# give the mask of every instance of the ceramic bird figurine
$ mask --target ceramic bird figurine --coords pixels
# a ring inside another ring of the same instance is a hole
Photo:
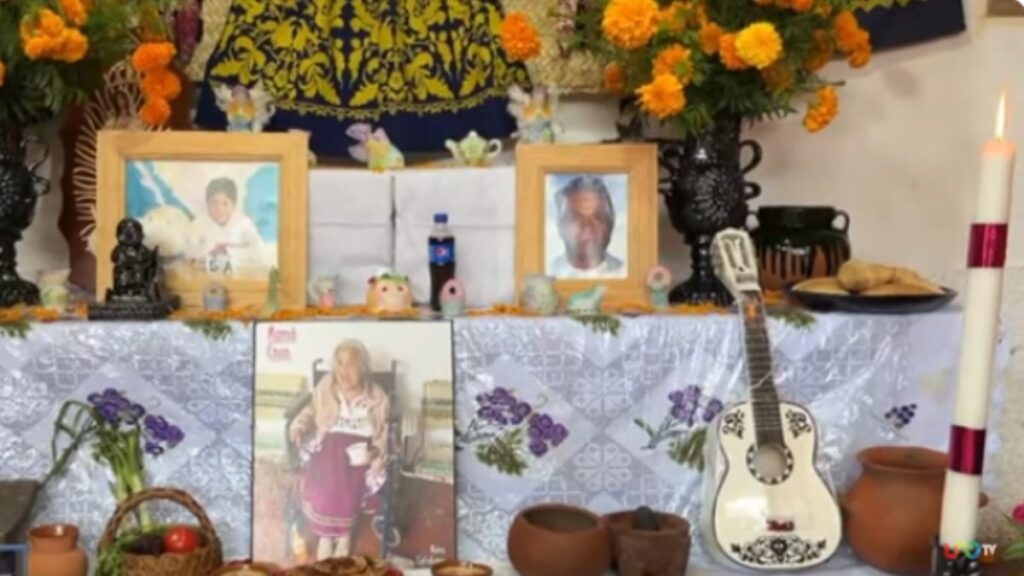
[[[523,142],[532,143],[554,143],[558,135],[565,130],[555,119],[558,103],[558,96],[552,89],[537,86],[531,94],[516,86],[512,86],[509,91],[509,100],[508,111],[516,119],[518,131],[512,135]]]
[[[227,132],[262,132],[264,128],[276,111],[271,95],[263,89],[262,84],[258,84],[252,88],[240,85],[229,88],[223,85],[218,85],[214,87],[218,107],[225,111],[228,121]]]
[[[374,130],[370,124],[358,123],[349,127],[346,133],[350,138],[356,140],[357,144],[349,148],[350,155],[356,160],[367,164],[370,170],[376,172],[381,172],[391,169],[401,168],[405,166],[404,156],[400,150],[391,143],[385,131],[381,127]]]
[[[595,315],[601,313],[601,302],[607,291],[607,287],[603,285],[597,285],[587,290],[579,292],[570,296],[567,302],[567,312],[571,315]]]
[[[671,272],[666,268],[662,266],[656,266],[649,271],[646,278],[646,284],[650,301],[650,305],[655,308],[663,309],[669,307],[669,290],[672,280]]]

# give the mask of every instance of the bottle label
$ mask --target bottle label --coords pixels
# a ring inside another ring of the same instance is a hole
[[[455,250],[454,243],[446,242],[442,242],[431,245],[430,248],[430,263],[434,265],[445,265],[454,263],[455,259]]]

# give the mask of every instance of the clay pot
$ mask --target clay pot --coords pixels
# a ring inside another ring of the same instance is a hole
[[[857,455],[863,469],[862,474],[842,499],[845,522],[844,529],[847,542],[858,556],[873,567],[890,573],[911,576],[930,574],[934,539],[939,535],[944,483],[948,459],[945,453],[918,447],[883,447],[866,448]],[[984,506],[988,499],[983,494],[980,505]]]
[[[557,504],[543,504],[521,511],[516,517],[509,532],[508,545],[508,554],[512,564],[521,576],[602,576],[611,565],[611,545],[608,527],[602,518],[586,510],[572,506]]]
[[[605,517],[609,527],[612,540],[613,558],[621,576],[685,576],[691,548],[690,525],[684,518],[674,515],[661,513],[657,514],[660,528],[656,531],[638,530],[633,528],[634,511],[626,511],[612,514]]]
[[[87,572],[88,560],[85,552],[77,547],[79,531],[76,526],[68,524],[54,524],[35,527],[29,531],[29,553],[28,558],[29,576],[85,576]]]

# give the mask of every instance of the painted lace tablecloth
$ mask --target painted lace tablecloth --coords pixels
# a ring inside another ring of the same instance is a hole
[[[717,404],[742,399],[745,386],[739,323],[728,316],[625,318],[618,336],[597,333],[571,319],[479,318],[456,321],[457,421],[461,436],[458,487],[459,545],[462,558],[503,562],[507,530],[517,509],[543,501],[570,502],[606,512],[645,504],[698,518],[701,475],[677,461],[688,433],[700,428]],[[252,332],[239,325],[229,339],[217,343],[179,323],[158,323],[65,323],[36,325],[25,340],[0,338],[0,479],[42,477],[48,468],[52,423],[61,402],[109,387],[119,388],[180,424],[187,434],[184,443],[150,465],[151,483],[184,487],[207,508],[224,541],[227,558],[249,556],[251,500]],[[772,320],[777,379],[783,397],[810,406],[823,430],[821,458],[839,489],[848,486],[858,473],[856,450],[877,443],[909,443],[945,449],[959,346],[960,314],[949,311],[925,316],[890,317],[825,315],[805,330]],[[86,549],[92,549],[114,507],[104,470],[84,454],[39,498],[34,521],[71,521],[81,525]],[[998,365],[1005,368],[1008,351],[1002,346]],[[698,547],[694,563],[704,564]]]

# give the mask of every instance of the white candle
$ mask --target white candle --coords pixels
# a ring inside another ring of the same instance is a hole
[[[988,141],[983,148],[980,187],[975,219],[971,229],[966,291],[964,295],[964,315],[959,375],[950,445],[950,468],[947,472],[943,503],[940,541],[954,547],[975,540],[977,532],[981,475],[984,452],[984,436],[988,418],[990,388],[998,331],[999,313],[1002,296],[1003,272],[1016,146],[1005,138],[1006,110],[1006,95],[1004,91],[998,108],[995,139]]]

